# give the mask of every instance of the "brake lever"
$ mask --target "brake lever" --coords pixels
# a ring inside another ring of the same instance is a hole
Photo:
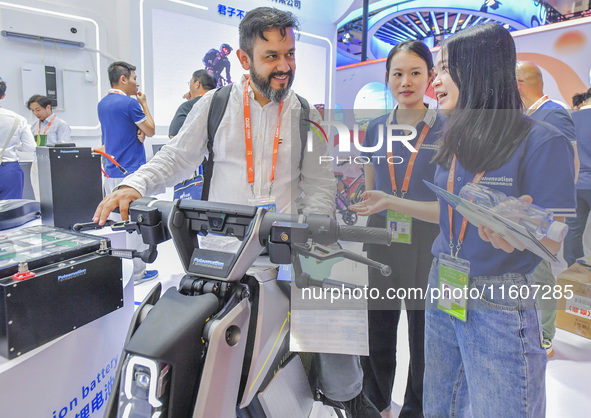
[[[104,251],[110,255],[115,257],[128,259],[139,258],[146,263],[150,263],[154,262],[158,254],[156,245],[149,245],[149,248],[141,252],[136,250],[126,249],[121,249],[109,248]]]
[[[108,254],[116,257],[128,259],[139,258],[146,263],[150,263],[154,262],[158,254],[156,245],[149,245],[147,250],[141,251],[126,249],[102,248],[99,250],[103,254]],[[113,231],[126,231],[130,233],[134,231],[139,231],[139,226],[137,222],[125,221],[116,222],[112,220],[107,220],[103,226],[95,222],[77,223],[72,226],[73,230],[78,232],[88,230],[95,230],[110,226]]]
[[[115,222],[111,225],[111,229],[114,231],[126,231],[129,233],[136,232],[140,233],[140,227],[138,223],[133,221],[125,220],[127,221],[121,221]]]
[[[304,244],[292,243],[292,248],[295,249],[296,253],[300,255],[312,257],[320,261],[341,257],[353,261],[355,261],[373,268],[379,269],[383,277],[391,275],[391,269],[388,265],[380,263],[346,249],[338,248],[340,249],[335,249],[315,243],[310,244],[308,243]]]
[[[79,232],[87,230],[93,230],[102,229],[103,227],[107,227],[111,226],[116,222],[112,220],[107,220],[104,225],[100,225],[96,222],[78,223],[77,223],[72,226],[72,230],[75,231]]]

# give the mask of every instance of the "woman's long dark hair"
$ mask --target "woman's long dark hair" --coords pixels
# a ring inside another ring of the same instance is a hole
[[[508,161],[526,136],[531,126],[531,121],[523,116],[522,105],[515,74],[516,60],[515,46],[510,33],[498,24],[490,23],[469,28],[449,38],[444,44],[441,53],[447,54],[448,72],[460,91],[455,108],[447,118],[446,128],[434,161],[446,168],[450,167],[454,153],[463,167],[473,173],[497,169]]]

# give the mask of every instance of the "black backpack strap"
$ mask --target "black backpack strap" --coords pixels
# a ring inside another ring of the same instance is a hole
[[[209,153],[207,159],[204,163],[203,178],[203,188],[201,200],[208,200],[210,185],[213,172],[214,158],[213,144],[216,133],[223,117],[229,100],[232,88],[232,85],[227,85],[215,91],[213,95],[208,114],[208,133],[207,131],[208,137],[207,147]]]
[[[309,118],[310,110],[310,106],[307,100],[300,95],[296,94],[296,96],[300,102],[301,106],[300,119],[300,124],[299,128],[300,132],[301,148],[301,153],[300,157],[299,166],[301,172],[303,161],[304,155],[307,143],[307,125]]]

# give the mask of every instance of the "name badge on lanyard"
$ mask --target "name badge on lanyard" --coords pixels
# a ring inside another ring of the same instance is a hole
[[[412,217],[396,211],[388,209],[387,212],[386,223],[386,227],[391,228],[392,232],[392,242],[411,244],[412,236]]]
[[[49,129],[56,117],[55,113],[52,118],[49,121],[42,134],[41,131],[41,123],[42,123],[39,119],[38,126],[38,131],[37,135],[35,135],[37,146],[45,146],[47,142],[47,133]]]
[[[37,146],[45,146],[47,142],[47,135],[45,134],[38,134],[34,135],[36,142]]]
[[[276,201],[276,197],[271,195],[266,197],[262,196],[253,197],[248,200],[248,205],[253,206],[260,207],[265,209],[270,212],[277,212]]]
[[[465,322],[468,314],[467,298],[470,273],[470,261],[457,257],[462,246],[468,222],[464,216],[454,255],[453,234],[453,211],[452,207],[448,205],[450,236],[450,244],[451,254],[439,253],[439,287],[440,293],[438,301],[438,308],[451,315]],[[450,168],[447,181],[447,191],[454,194],[454,185],[456,162],[456,156],[454,155]],[[484,171],[475,175],[473,182],[478,184],[486,172]]]
[[[392,232],[392,242],[408,244],[412,244],[412,217],[393,210],[387,210],[386,223],[386,228],[391,228]],[[417,153],[412,153],[407,166],[401,191],[401,198],[403,198],[408,190],[416,159],[430,128],[429,124],[425,123],[415,147]],[[393,195],[397,197],[397,186],[394,166],[389,163],[389,170]],[[389,161],[392,157],[391,151],[387,153]]]
[[[439,253],[439,285],[440,295],[438,301],[438,308],[451,315],[465,322],[467,318],[467,300],[468,284],[470,268],[470,262],[460,258],[456,258],[444,253]]]

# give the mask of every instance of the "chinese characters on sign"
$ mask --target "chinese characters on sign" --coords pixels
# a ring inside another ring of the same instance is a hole
[[[230,17],[236,17],[240,19],[241,19],[245,16],[246,12],[243,10],[232,7],[227,6],[222,4],[218,4],[218,14]]]
[[[294,7],[298,9],[301,9],[301,1],[299,0],[269,0],[275,3],[282,4],[290,7]]]
[[[232,7],[222,4],[218,4],[218,14],[232,18],[232,17],[236,17],[241,19],[246,15],[246,11]],[[288,6],[298,8],[296,9],[301,9],[301,0],[269,0],[272,2]]]
[[[104,390],[99,389],[89,403],[82,407],[79,413],[76,413],[76,418],[90,418],[93,414],[101,409],[103,405],[108,399],[111,394],[114,382],[114,378],[112,375],[105,385]],[[85,394],[84,389],[90,390],[87,388],[83,388],[83,397]],[[62,412],[65,408],[60,411],[60,416],[62,416]],[[88,393],[86,391],[86,396]],[[77,398],[76,401],[77,404]]]

